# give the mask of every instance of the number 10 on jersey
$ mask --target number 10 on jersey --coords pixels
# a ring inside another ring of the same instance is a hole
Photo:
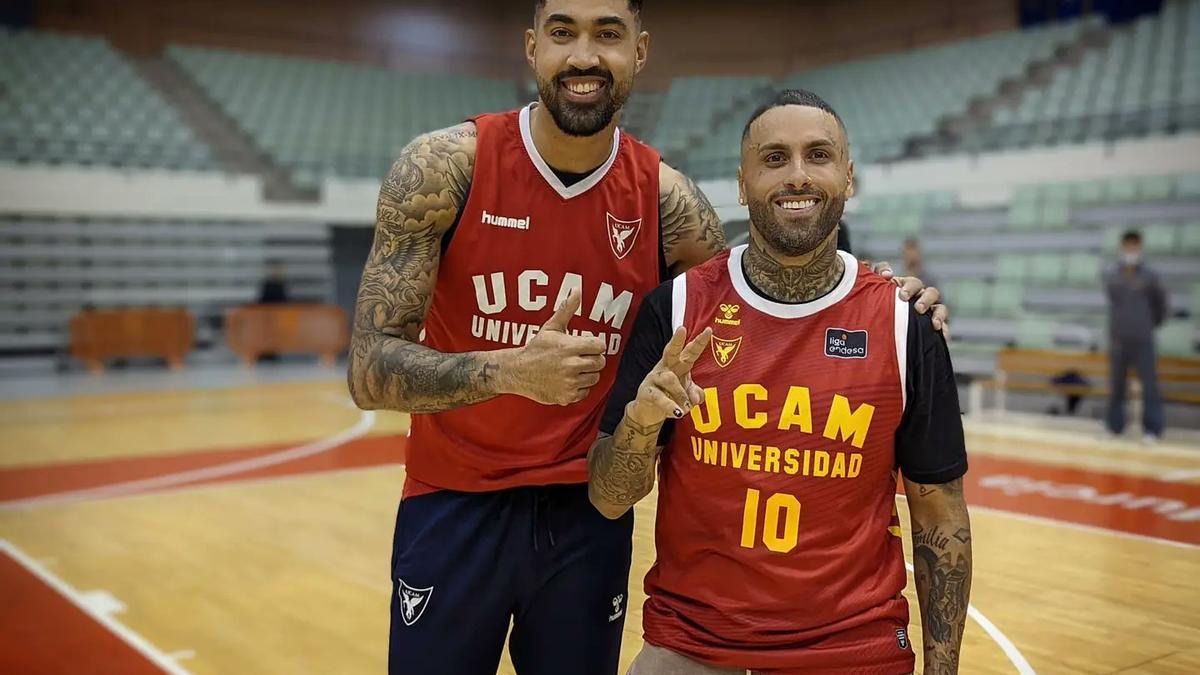
[[[797,546],[801,504],[794,495],[783,493],[775,493],[766,499],[763,518],[762,543],[771,551],[778,553],[789,553]],[[758,534],[761,494],[758,489],[748,488],[746,492],[740,545],[745,548],[755,548]],[[782,520],[782,535],[779,529]]]

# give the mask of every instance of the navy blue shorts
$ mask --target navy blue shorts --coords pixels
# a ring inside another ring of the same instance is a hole
[[[613,675],[617,671],[628,593],[633,521],[632,511],[616,521],[604,518],[588,501],[586,484],[517,488],[489,493],[440,492],[404,499],[399,507],[393,547],[389,672],[394,675],[495,675],[507,634],[511,659],[519,675]]]

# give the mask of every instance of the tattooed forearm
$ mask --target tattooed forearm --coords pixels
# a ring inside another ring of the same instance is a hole
[[[906,483],[912,526],[914,573],[923,626],[925,675],[951,675],[958,672],[960,644],[967,614],[972,572],[971,533],[968,513],[962,495],[962,483],[960,479],[944,485],[926,485]]]
[[[588,456],[589,478],[589,495],[593,504],[605,515],[611,518],[619,517],[650,492],[654,484],[657,455],[657,438],[663,422],[647,425],[637,424],[626,415],[611,436],[602,434],[593,445]]]
[[[660,189],[659,212],[664,254],[672,273],[677,274],[710,258],[726,248],[724,231],[717,213],[705,195],[691,179],[664,164],[660,172]]]
[[[804,263],[797,265],[784,265],[761,246],[756,238],[752,237],[742,262],[748,278],[755,287],[776,301],[793,303],[811,301],[831,291],[841,279],[845,271],[845,264],[836,251],[836,233],[822,241],[815,251],[804,255]]]
[[[365,408],[383,408],[415,412],[435,412],[485,400],[498,394],[497,376],[501,366],[497,353],[443,354],[416,343],[430,303],[439,261],[441,238],[454,221],[466,197],[472,171],[476,132],[473,125],[466,124],[418,137],[405,148],[382,184],[377,207],[375,239],[363,272],[354,317],[348,378],[350,391],[357,404]]]

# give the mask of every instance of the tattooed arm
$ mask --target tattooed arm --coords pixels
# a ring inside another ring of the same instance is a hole
[[[691,379],[690,370],[709,342],[712,330],[706,329],[685,345],[686,331],[682,328],[676,330],[662,351],[662,357],[644,378],[635,398],[626,405],[624,415],[611,436],[601,433],[588,454],[589,480],[589,497],[594,506],[608,518],[618,518],[650,492],[654,483],[659,433],[666,419],[679,419],[701,401],[703,393]]]
[[[725,234],[718,216],[705,195],[691,179],[664,163],[660,163],[659,179],[660,185],[659,215],[665,259],[670,273],[674,276],[702,263],[726,248]]]
[[[498,353],[443,354],[416,343],[434,290],[442,237],[453,223],[464,203],[473,171],[476,131],[472,122],[417,137],[402,152],[385,179],[378,198],[374,241],[362,276],[355,311],[348,378],[351,395],[358,406],[367,410],[380,408],[414,412],[440,411],[485,400],[498,395]]]
[[[589,496],[596,509],[609,518],[617,518],[650,492],[654,484],[656,465],[665,421],[680,418],[701,400],[702,392],[691,380],[690,369],[708,344],[711,332],[707,329],[685,346],[685,329],[671,330],[671,284],[667,282],[648,294],[640,307],[600,424],[601,433],[588,453]]]
[[[922,618],[924,653],[924,674],[929,675],[952,675],[958,672],[960,647],[967,613],[972,573],[971,533],[968,513],[962,491],[962,478],[943,484],[921,484],[905,480],[905,491],[909,505],[913,544],[913,562],[917,593]]]
[[[624,417],[612,436],[601,432],[588,453],[589,487],[589,499],[599,512],[612,520],[618,518],[650,492],[654,485],[657,456],[661,449],[657,444],[659,433],[665,420],[638,422],[629,415],[629,406],[635,406],[631,401]]]
[[[543,403],[567,404],[586,396],[588,388],[598,381],[603,362],[602,339],[571,336],[565,332],[567,319],[579,305],[578,293],[573,294],[530,343],[520,348],[458,353],[442,353],[416,343],[433,295],[443,237],[463,207],[472,175],[477,133],[472,122],[417,137],[403,151],[383,183],[378,199],[375,238],[363,272],[356,305],[347,380],[353,400],[362,409],[386,409],[417,413],[439,412],[484,401],[505,393],[518,394]]]

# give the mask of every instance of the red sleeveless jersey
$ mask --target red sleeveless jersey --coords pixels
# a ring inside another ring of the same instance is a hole
[[[693,379],[705,392],[705,401],[677,423],[662,456],[656,529],[657,561],[646,577],[645,636],[648,641],[714,665],[801,673],[911,672],[914,658],[906,636],[908,606],[901,594],[906,579],[895,499],[897,477],[893,438],[903,415],[909,308],[892,282],[872,273],[843,252],[847,272],[833,292],[813,302],[793,305],[774,303],[755,293],[744,279],[740,246],[674,280],[671,322],[694,336],[708,326],[715,331],[709,348],[693,368]]]
[[[608,343],[607,364],[586,400],[565,407],[541,405],[523,397],[508,394],[480,404],[434,414],[413,414],[407,453],[407,496],[436,490],[489,491],[524,485],[587,482],[586,453],[596,436],[603,405],[613,381],[623,345],[643,297],[660,283],[659,188],[659,153],[618,130],[608,160],[588,178],[568,187],[557,177],[535,149],[529,127],[530,106],[518,111],[476,117],[477,143],[470,193],[437,271],[436,287],[424,329],[423,344],[442,352],[489,350],[526,345],[572,289],[582,289],[581,308],[567,326],[571,331],[600,336]]]

